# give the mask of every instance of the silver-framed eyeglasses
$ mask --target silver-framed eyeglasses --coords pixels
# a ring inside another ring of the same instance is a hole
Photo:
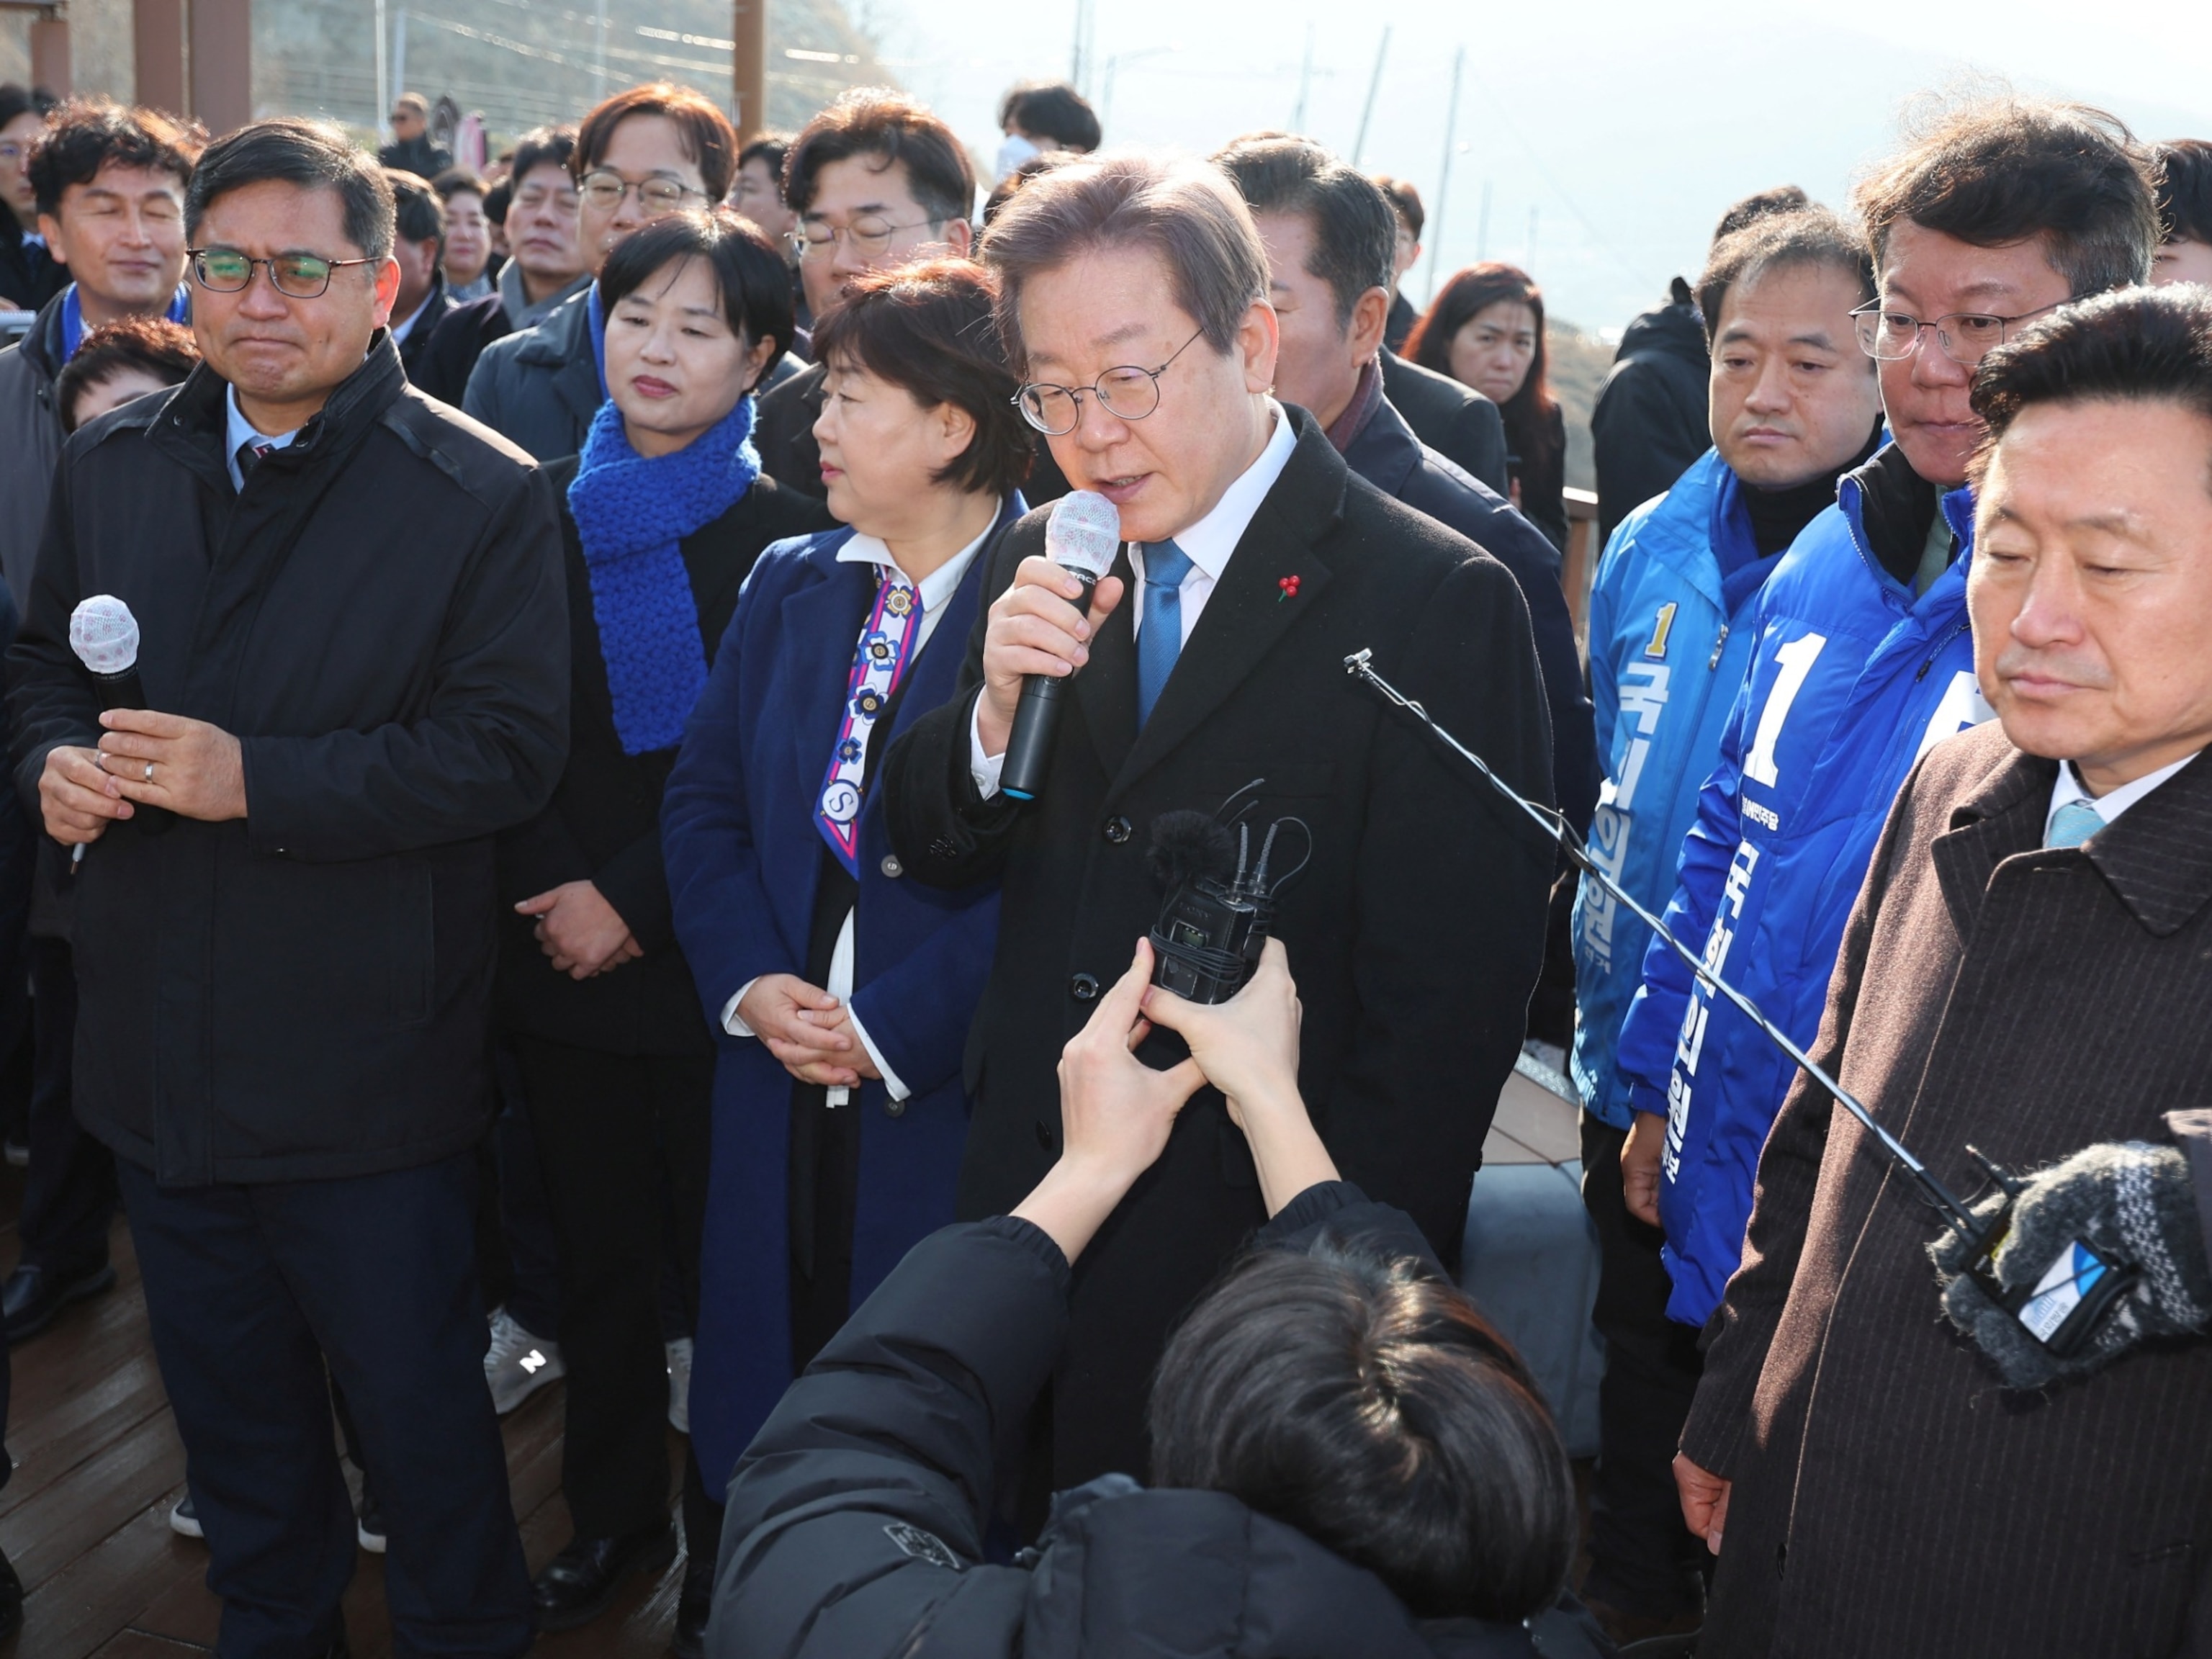
[[[1924,331],[1934,331],[1938,347],[1949,360],[1968,368],[1977,366],[1989,352],[2011,337],[2014,327],[2068,302],[2060,301],[2013,316],[1961,312],[1924,321],[1906,313],[1885,307],[1876,300],[1850,312],[1862,350],[1877,361],[1901,361],[1914,355]]]
[[[378,264],[383,261],[368,258],[333,259],[305,252],[287,252],[264,258],[250,256],[239,249],[220,246],[186,249],[198,284],[213,293],[240,293],[251,284],[254,266],[267,266],[272,284],[278,293],[292,298],[313,299],[327,291],[333,272],[344,267]]]
[[[839,240],[848,241],[859,258],[872,262],[888,252],[894,236],[902,231],[927,228],[934,229],[940,222],[927,220],[901,224],[877,216],[865,215],[840,228],[821,221],[811,221],[787,238],[797,258],[804,261],[832,258]]]
[[[686,185],[678,179],[657,174],[634,184],[609,168],[589,173],[579,182],[580,198],[602,212],[616,209],[625,196],[635,191],[641,210],[658,215],[678,211],[689,198],[708,198],[709,192]]]
[[[1157,410],[1160,398],[1159,379],[1205,331],[1203,325],[1154,369],[1129,364],[1106,369],[1090,386],[1073,387],[1047,383],[1024,384],[1012,399],[1030,425],[1048,435],[1064,435],[1076,429],[1081,420],[1081,397],[1095,395],[1103,409],[1121,421],[1140,421]]]

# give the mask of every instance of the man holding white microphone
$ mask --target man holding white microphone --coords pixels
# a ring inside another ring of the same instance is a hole
[[[493,836],[544,805],[567,747],[568,629],[554,506],[526,458],[485,429],[409,390],[386,327],[397,290],[392,191],[380,172],[333,130],[273,120],[239,130],[206,151],[185,202],[195,329],[205,361],[185,385],[91,422],[63,453],[10,681],[17,782],[56,841],[76,847],[77,1115],[116,1155],[163,1379],[187,1453],[228,1656],[277,1659],[345,1650],[339,1601],[355,1566],[355,1522],[333,1446],[325,1369],[345,1394],[389,1530],[386,1592],[400,1648],[424,1654],[519,1655],[531,1642],[530,1591],[481,1364],[487,1334],[474,1272],[475,1145],[486,1127],[488,1006],[494,955]],[[78,662],[69,625],[82,600],[103,594],[127,605],[143,637],[133,664],[146,708]]]

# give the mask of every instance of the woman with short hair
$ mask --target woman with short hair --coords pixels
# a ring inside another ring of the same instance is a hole
[[[829,507],[844,527],[770,548],[756,568],[687,734],[665,796],[664,842],[676,924],[708,1015],[724,1036],[715,1083],[714,1157],[690,1412],[696,1456],[717,1493],[753,1432],[795,1375],[915,1242],[951,1219],[969,1108],[961,1069],[966,1034],[994,956],[998,903],[995,881],[949,892],[907,879],[890,848],[875,781],[884,753],[915,719],[951,699],[980,611],[986,543],[1026,509],[1018,489],[1034,451],[992,319],[994,279],[969,260],[943,260],[866,275],[815,337],[827,379],[817,439]]]
[[[788,343],[793,315],[781,257],[757,231],[727,210],[682,211],[648,224],[615,249],[602,272],[607,396],[578,454],[544,469],[562,501],[573,678],[569,757],[550,807],[501,842],[501,881],[507,904],[498,981],[500,1020],[519,1060],[551,1211],[562,1290],[560,1339],[568,1379],[562,1480],[575,1534],[537,1578],[538,1628],[567,1630],[599,1616],[629,1572],[665,1565],[673,1554],[665,1433],[669,1396],[659,1296],[670,1218],[677,1282],[696,1306],[714,1060],[713,1041],[697,1017],[661,863],[658,812],[677,748],[748,575],[764,547],[822,521],[817,505],[763,477],[750,441],[754,385]],[[684,1612],[696,1641],[720,1514],[693,1469],[685,1481],[686,1540],[700,1593]]]

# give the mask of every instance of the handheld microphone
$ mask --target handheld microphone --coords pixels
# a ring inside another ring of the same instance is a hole
[[[138,624],[126,603],[115,596],[101,594],[87,597],[72,611],[70,623],[70,645],[93,679],[104,709],[143,708],[146,705],[137,664],[141,636]],[[161,808],[138,805],[132,815],[144,834],[157,834],[166,827],[170,815]],[[71,872],[82,861],[86,843],[80,843],[71,851]]]
[[[125,603],[115,596],[103,594],[87,597],[74,609],[70,620],[70,641],[72,650],[92,676],[105,709],[144,708],[143,693],[136,665],[141,637],[137,620]]]
[[[1079,609],[1086,609],[1095,582],[1110,568],[1120,544],[1119,510],[1109,499],[1091,491],[1076,490],[1054,502],[1046,531],[1046,556],[1079,579],[1084,591],[1076,601]],[[1030,675],[1024,679],[1001,769],[1000,790],[1007,796],[1023,801],[1033,800],[1042,787],[1060,708],[1070,676]]]

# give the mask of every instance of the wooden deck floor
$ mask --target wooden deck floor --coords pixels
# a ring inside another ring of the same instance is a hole
[[[184,1455],[157,1373],[129,1231],[118,1219],[112,1237],[118,1287],[68,1310],[53,1326],[12,1351],[13,1395],[6,1439],[17,1467],[0,1498],[0,1545],[27,1587],[25,1628],[12,1647],[13,1659],[184,1659],[214,1647],[221,1608],[204,1586],[205,1547],[170,1532],[167,1515],[183,1491]],[[503,1423],[514,1504],[531,1570],[539,1569],[570,1535],[558,1480],[563,1389],[558,1382],[542,1389]],[[665,1651],[682,1576],[680,1562],[654,1582],[636,1583],[612,1611],[586,1629],[542,1639],[533,1652],[557,1659],[656,1659]],[[380,1557],[363,1553],[346,1601],[349,1638],[355,1659],[385,1659],[392,1651]],[[0,1273],[15,1265],[21,1171],[0,1170]],[[672,1496],[684,1443],[671,1432]]]

